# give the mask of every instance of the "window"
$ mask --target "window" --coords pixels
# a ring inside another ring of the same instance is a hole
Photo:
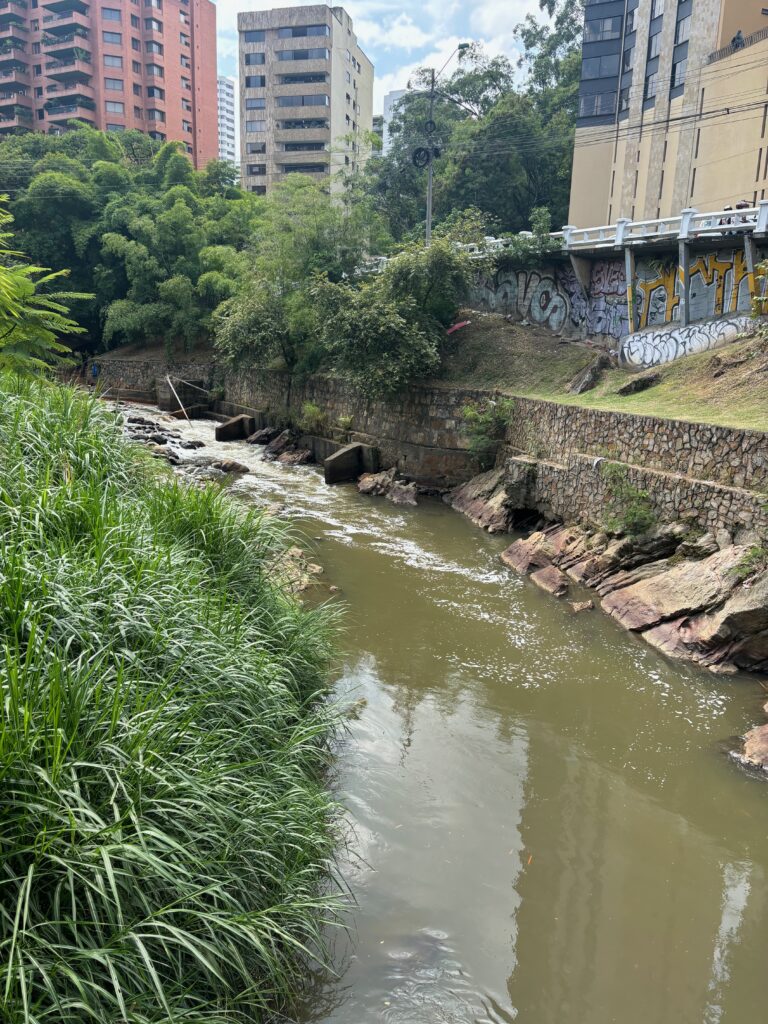
[[[145,52],[161,55],[163,54],[164,50],[163,44],[159,43],[155,41],[145,41]]]
[[[183,88],[187,90],[191,90],[191,83],[190,79],[182,76],[181,81]]]
[[[122,41],[122,34],[118,32],[104,31],[102,33],[103,43],[110,44],[121,45]]]
[[[644,89],[644,100],[649,100],[655,97],[656,95],[658,83],[658,73],[652,73],[646,77]]]
[[[139,38],[131,37],[131,46],[134,51],[140,52],[141,48],[141,44]]]
[[[158,19],[151,17],[144,19],[145,30],[159,33],[163,33],[163,25]]]
[[[585,27],[584,42],[592,42],[616,39],[620,38],[622,26],[622,16],[608,17],[585,22]]]
[[[254,75],[245,77],[245,88],[261,88],[266,86],[266,75]]]
[[[683,85],[685,78],[687,67],[687,58],[682,59],[673,63],[672,70],[672,76],[671,87],[674,88]]]
[[[134,106],[133,111],[135,119],[143,119],[143,112],[141,107]]]
[[[140,28],[140,21],[139,17],[135,16],[136,15],[131,14],[130,18],[131,28]]]
[[[661,16],[664,12],[664,7],[665,5],[664,0],[652,0],[651,11],[651,19]]]
[[[144,0],[144,8],[154,8],[162,11],[162,0]]]
[[[133,73],[137,74],[141,74],[141,66],[140,62],[136,61],[132,61],[132,69]]]
[[[284,143],[284,152],[297,152],[324,151],[326,148],[326,143],[321,141],[309,141],[305,142]]]
[[[192,126],[191,122],[187,120],[182,120],[182,127],[185,132],[190,133],[192,132]]]
[[[163,111],[156,109],[150,109],[146,111],[147,115],[147,120],[154,121],[165,122],[165,114]]]
[[[294,26],[278,28],[278,38],[300,38],[310,36],[330,36],[330,27],[326,24],[320,25]]]
[[[266,130],[266,120],[258,120],[256,121],[246,121],[246,132],[260,132]]]
[[[124,114],[124,103],[116,101],[106,101],[105,106],[106,111],[111,113],[115,113]]]
[[[119,22],[121,21],[121,12],[119,9],[107,8],[102,8],[102,16],[104,20]]]
[[[110,55],[105,55],[103,59],[105,67],[110,67],[123,69],[123,60],[122,56]]]
[[[180,43],[184,46],[189,47],[191,42],[189,35],[183,32],[180,32],[179,37]]]
[[[634,54],[635,48],[634,45],[624,50],[622,65],[622,72],[626,72],[632,69],[634,61]]]
[[[180,62],[181,66],[187,69],[191,69],[191,61],[189,57],[183,54],[180,57]]]
[[[661,31],[649,37],[648,52],[648,61],[659,55],[661,48]]]
[[[155,86],[148,86],[146,90],[148,97],[163,100],[165,99],[165,91],[163,88]]]
[[[616,105],[616,92],[611,92],[607,93],[601,93],[580,97],[579,104],[579,116],[582,117],[609,115],[614,113]]]
[[[123,80],[115,78],[105,78],[104,81],[106,90],[123,92]]]
[[[192,112],[192,106],[191,101],[184,97],[181,97],[181,103],[182,109],[187,112]]]
[[[630,101],[630,88],[627,87],[620,90],[619,94],[618,109],[619,113],[620,113],[629,109]]]
[[[136,96],[142,96],[142,89],[141,85],[134,83],[133,86],[133,94]]]
[[[285,120],[279,123],[279,127],[283,130],[325,129],[329,129],[329,123],[327,119],[317,118],[301,118],[299,119],[293,119]]]
[[[619,54],[612,54],[599,57],[587,58],[582,61],[582,78],[587,79],[607,77],[618,75],[619,65]]]
[[[351,74],[349,71],[345,71],[345,79],[346,83],[350,83],[351,81]]]
[[[309,94],[311,95],[287,96],[278,96],[276,100],[276,105],[280,107],[329,105],[329,97],[325,94]]]
[[[636,26],[635,22],[636,14],[636,9],[634,9],[628,12],[627,11],[626,21],[625,36],[635,31]]]
[[[253,193],[260,195],[266,195],[266,186],[262,185],[251,185],[249,190]]]
[[[266,100],[263,96],[258,98],[247,98],[245,101],[245,110],[261,109],[265,109],[266,105]]]
[[[265,30],[248,30],[243,32],[243,42],[265,42],[266,34]]]
[[[311,48],[303,50],[293,50],[277,51],[277,57],[279,61],[296,60],[325,59],[329,59],[330,53],[329,49],[319,48]]]
[[[329,169],[328,165],[323,163],[309,163],[305,164],[283,165],[283,170],[285,174],[294,173],[302,173],[306,174],[323,173],[327,172]]]
[[[106,132],[121,132],[125,131],[125,126],[118,124],[106,123]]]
[[[266,153],[266,142],[246,142],[246,153],[250,155],[255,154],[262,154]]]
[[[279,80],[281,85],[304,84],[323,84],[328,81],[328,77],[327,73],[319,72],[300,74],[302,73],[280,75]]]
[[[164,71],[163,67],[154,63],[150,63],[146,65],[146,75],[163,78],[164,76]],[[182,78],[182,86],[186,80]]]
[[[687,41],[690,37],[691,17],[690,15],[677,22],[675,30],[675,43],[678,44]]]
[[[262,52],[255,52],[251,53],[246,53],[244,62],[246,66],[256,66],[265,64],[265,54]]]
[[[266,164],[248,164],[246,169],[247,175],[253,176],[266,175]]]

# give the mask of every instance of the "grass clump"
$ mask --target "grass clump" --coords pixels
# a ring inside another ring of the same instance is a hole
[[[328,418],[326,413],[317,404],[310,401],[303,402],[300,416],[297,424],[302,432],[312,435],[322,435],[328,426]]]
[[[500,399],[468,404],[462,408],[463,429],[469,441],[469,450],[477,456],[483,467],[492,465],[500,442],[503,440],[514,408],[514,399],[498,398]]]
[[[743,582],[751,577],[768,569],[768,549],[760,545],[752,545],[745,553],[739,561],[730,571],[730,576],[739,582]]]
[[[605,480],[609,503],[609,508],[604,518],[603,526],[608,532],[636,536],[643,534],[655,524],[656,516],[648,492],[638,488],[629,481],[626,467],[614,462],[609,462],[602,465],[601,472]]]
[[[284,538],[274,521],[238,509],[222,493],[169,482],[143,452],[124,442],[113,417],[94,400],[67,387],[0,377],[0,756],[0,1018],[10,1024],[114,1024],[118,1022],[208,1024],[262,1021],[291,1002],[313,956],[320,956],[322,922],[335,919],[336,901],[328,884],[335,839],[335,809],[322,784],[333,714],[321,699],[331,646],[328,613],[303,609],[278,581]]]

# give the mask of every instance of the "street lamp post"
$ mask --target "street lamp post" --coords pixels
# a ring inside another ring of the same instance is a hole
[[[435,125],[433,117],[434,111],[436,79],[445,69],[456,54],[464,51],[469,48],[470,44],[465,42],[459,44],[449,56],[440,71],[436,74],[435,69],[431,69],[430,99],[429,106],[429,117],[425,126],[428,139],[427,151],[428,149],[426,215],[425,243],[428,248],[431,243],[432,229],[433,183],[433,165],[435,153],[435,149],[432,143],[431,136],[435,129]]]

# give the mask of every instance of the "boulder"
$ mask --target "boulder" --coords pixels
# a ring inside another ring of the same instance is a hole
[[[617,395],[626,396],[644,391],[656,385],[661,381],[662,377],[660,373],[651,373],[635,377],[617,389]]]
[[[309,463],[313,461],[313,455],[311,451],[307,449],[295,449],[293,450],[287,450],[278,455],[276,461],[285,465],[300,465]]]
[[[249,435],[246,439],[247,443],[251,444],[266,445],[278,436],[281,432],[279,428],[271,427],[264,427]]]
[[[240,414],[218,425],[215,429],[215,440],[221,442],[227,442],[246,438],[255,432],[255,421],[253,417],[246,414]]]
[[[601,353],[595,360],[577,374],[569,383],[567,389],[572,394],[579,395],[594,388],[599,382],[604,371],[610,368],[611,363],[607,355]]]
[[[474,523],[491,533],[509,532],[512,524],[513,514],[509,506],[509,499],[505,486],[505,469],[501,467],[478,475],[448,493],[445,498],[448,504],[465,515]]]
[[[417,503],[417,488],[415,482],[407,483],[400,481],[395,481],[387,493],[387,499],[397,505],[403,506],[408,505],[415,506]]]
[[[549,565],[533,572],[530,577],[531,581],[542,590],[556,597],[562,597],[568,592],[569,584],[568,580],[564,573],[553,565]]]
[[[764,769],[768,769],[768,724],[752,728],[744,737],[743,746],[739,759],[747,765]]]
[[[168,442],[168,438],[163,434],[159,432],[154,432],[147,435],[146,440],[156,445],[166,445]]]
[[[518,540],[511,545],[501,554],[501,558],[504,563],[518,572],[524,574],[550,565],[555,554],[554,547],[548,542],[546,534],[541,531],[536,531],[527,538]]]
[[[182,440],[178,442],[178,447],[185,450],[194,450],[206,447],[203,441],[191,439],[192,440]]]
[[[266,445],[264,452],[264,459],[268,461],[272,461],[289,449],[295,446],[295,435],[289,430],[284,430]]]
[[[357,485],[359,492],[363,494],[374,495],[386,495],[394,484],[397,471],[395,466],[389,469],[378,473],[367,473],[362,475],[359,479]]]
[[[574,613],[579,613],[588,610],[593,610],[595,606],[593,600],[586,600],[579,602],[570,602],[570,607]]]
[[[217,469],[226,474],[244,474],[249,472],[249,468],[245,465],[234,460],[226,459],[214,460],[211,464],[213,468]]]
[[[733,546],[697,562],[683,562],[662,573],[611,593],[603,600],[603,608],[629,630],[645,630],[665,621],[703,611],[723,602],[735,585],[731,571],[744,553],[744,549]]]

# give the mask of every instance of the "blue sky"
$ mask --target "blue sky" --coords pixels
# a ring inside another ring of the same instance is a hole
[[[516,53],[512,29],[529,13],[538,12],[538,0],[422,0],[408,5],[401,0],[349,0],[343,5],[353,18],[359,42],[375,65],[374,112],[381,113],[384,94],[391,89],[404,88],[413,69],[419,66],[441,66],[459,41],[481,41],[490,55],[504,53],[514,60]],[[217,0],[218,44],[219,73],[236,77],[237,32],[236,18],[238,11],[266,9],[306,4],[299,0],[295,4],[276,2],[259,3],[252,0]]]

